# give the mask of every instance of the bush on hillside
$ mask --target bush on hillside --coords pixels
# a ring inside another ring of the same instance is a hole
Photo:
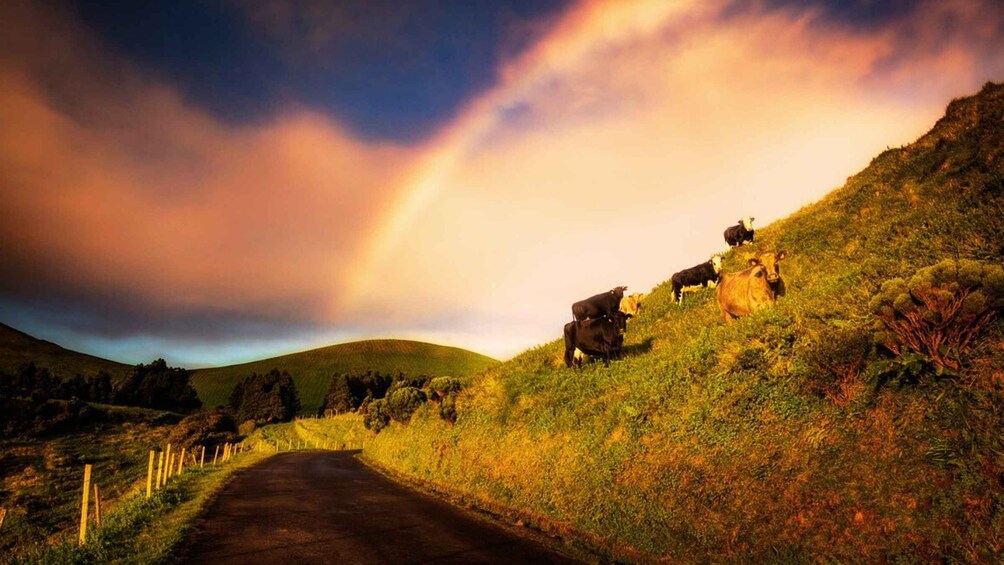
[[[174,446],[186,448],[190,450],[197,446],[204,446],[209,447],[235,441],[237,437],[237,426],[232,416],[224,410],[198,411],[182,419],[172,430],[167,441]]]
[[[421,405],[427,401],[427,397],[425,393],[418,388],[411,386],[406,386],[393,391],[389,395],[386,402],[388,415],[394,420],[400,422],[405,422],[409,421],[412,415]]]
[[[267,373],[261,375],[254,373],[236,385],[230,399],[230,408],[237,421],[253,420],[258,425],[290,421],[299,412],[301,405],[298,392],[292,377],[285,370],[280,373],[278,369],[273,369]]]
[[[376,399],[367,403],[366,409],[366,413],[363,420],[364,426],[368,429],[378,433],[391,422],[387,407],[387,401],[384,399]]]
[[[164,359],[158,359],[147,365],[139,364],[134,369],[131,375],[124,381],[115,395],[115,403],[119,404],[152,408],[161,410],[187,413],[199,408],[202,404],[190,380],[190,373],[187,369],[168,367]]]
[[[877,319],[876,341],[897,356],[903,356],[911,352],[927,357],[937,368],[955,371],[960,368],[965,354],[972,344],[972,340],[1004,305],[1004,269],[997,265],[988,265],[972,260],[947,260],[919,270],[908,280],[897,278],[886,281],[870,303],[870,309]]]
[[[461,388],[460,381],[453,377],[437,377],[428,382],[428,388],[430,391],[430,400],[437,403],[451,394],[459,392]]]
[[[810,343],[801,356],[808,370],[804,377],[805,385],[809,392],[818,396],[828,398],[843,407],[864,385],[860,376],[872,351],[872,338],[865,328],[855,327],[847,327],[825,332]]]
[[[450,423],[451,425],[456,423],[457,416],[456,403],[456,393],[449,393],[439,404],[439,414],[442,419]]]
[[[411,377],[399,373],[395,376],[372,371],[361,374],[346,374],[336,373],[332,376],[324,402],[319,410],[319,416],[330,412],[360,411],[367,398],[375,399],[386,398],[394,391],[406,387],[422,388],[431,380],[427,376]]]

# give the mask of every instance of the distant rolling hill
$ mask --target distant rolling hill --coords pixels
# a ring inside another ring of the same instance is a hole
[[[0,323],[0,371],[11,373],[23,364],[33,362],[38,368],[46,368],[55,375],[65,378],[80,374],[86,377],[94,376],[101,370],[107,371],[112,377],[113,381],[119,381],[130,373],[132,366],[66,349],[50,342],[38,339],[4,324]]]
[[[403,373],[409,376],[452,376],[465,375],[482,371],[497,363],[495,359],[463,349],[413,341],[388,339],[362,341],[331,346],[243,364],[196,370],[193,377],[193,382],[205,407],[213,407],[226,404],[235,385],[253,372],[262,373],[275,368],[288,371],[294,378],[302,403],[301,414],[313,414],[322,405],[331,377],[335,373],[362,373],[370,370],[382,373]]]

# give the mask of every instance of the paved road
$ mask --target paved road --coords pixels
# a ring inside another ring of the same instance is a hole
[[[558,554],[531,540],[515,535],[441,501],[404,488],[362,465],[350,452],[315,451],[280,454],[240,473],[225,487],[191,535],[181,560],[186,563],[237,564],[245,565],[278,563],[285,565],[324,563],[353,564],[485,563],[496,564],[525,563],[575,563],[571,559]]]

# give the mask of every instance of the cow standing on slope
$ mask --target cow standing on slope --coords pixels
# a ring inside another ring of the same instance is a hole
[[[572,307],[573,319],[577,321],[599,318],[618,311],[622,299],[627,288],[626,286],[619,286],[607,292],[599,294],[573,304]]]
[[[573,363],[580,368],[582,359],[576,352],[581,352],[587,355],[604,357],[605,366],[609,366],[609,359],[619,357],[623,344],[627,316],[618,310],[601,318],[569,322],[564,327],[564,334],[565,348],[564,360],[567,367],[572,367]]]
[[[723,320],[728,324],[732,323],[733,319],[750,314],[774,303],[777,297],[784,295],[785,290],[784,281],[780,276],[778,263],[786,257],[786,250],[776,252],[764,252],[755,258],[750,258],[750,268],[740,272],[722,274],[716,293]]]
[[[754,240],[754,233],[753,222],[755,218],[746,216],[742,218],[737,225],[731,226],[724,231],[724,236],[725,240],[730,247],[734,247],[747,244],[752,244]]]
[[[671,279],[674,299],[682,306],[682,299],[684,292],[690,292],[704,287],[716,285],[720,278],[722,257],[718,255],[713,255],[710,260],[690,268],[675,273]]]

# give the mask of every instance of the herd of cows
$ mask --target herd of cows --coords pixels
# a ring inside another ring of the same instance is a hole
[[[749,260],[749,267],[741,272],[721,273],[722,256],[716,254],[708,261],[676,273],[671,278],[674,300],[682,305],[683,293],[705,288],[716,288],[717,300],[724,322],[729,324],[736,318],[747,315],[771,304],[786,291],[777,264],[787,256],[784,250],[776,252],[766,251]],[[628,319],[638,314],[644,295],[638,293],[624,297],[625,286],[619,286],[608,291],[574,303],[572,307],[573,321],[564,325],[565,352],[563,357],[567,367],[580,366],[586,356],[602,357],[607,367],[611,358],[618,358],[622,351]],[[737,224],[726,229],[723,236],[730,248],[754,242],[753,217],[744,217]]]

